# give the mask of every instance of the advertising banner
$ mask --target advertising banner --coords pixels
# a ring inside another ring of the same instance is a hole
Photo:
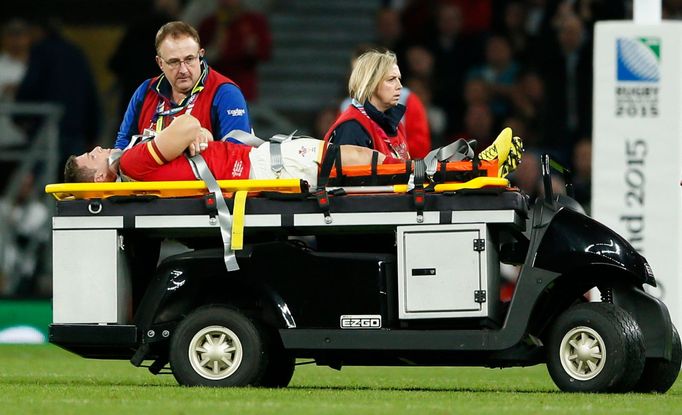
[[[595,30],[592,213],[593,217],[618,232],[648,259],[659,285],[656,289],[646,290],[665,301],[678,328],[682,325],[682,291],[679,279],[682,269],[681,247],[682,233],[682,144],[682,22],[665,22],[647,25],[620,21],[597,23]]]

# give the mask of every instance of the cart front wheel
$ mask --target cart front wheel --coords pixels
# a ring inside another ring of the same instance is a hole
[[[675,382],[679,374],[682,361],[682,348],[679,333],[673,325],[672,350],[671,360],[667,360],[656,358],[650,358],[646,359],[644,370],[639,380],[633,389],[638,392],[648,392],[665,393]]]
[[[547,364],[549,373],[556,384],[561,390],[572,392],[622,392],[631,390],[640,377],[644,367],[644,348],[641,330],[635,320],[624,310],[612,304],[606,303],[584,303],[570,308],[558,317],[550,331],[547,346],[548,355]]]

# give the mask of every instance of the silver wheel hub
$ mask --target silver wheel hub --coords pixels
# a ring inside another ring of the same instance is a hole
[[[243,349],[241,342],[235,333],[227,328],[222,326],[209,326],[201,330],[195,334],[190,342],[188,350],[188,355],[191,366],[198,374],[207,379],[214,380],[219,380],[224,379],[232,375],[239,367],[242,361]]]
[[[572,329],[562,339],[559,351],[560,359],[563,368],[572,378],[582,381],[586,381],[594,378],[603,370],[606,360],[606,353],[605,344],[601,336],[594,329],[584,326],[580,326]]]

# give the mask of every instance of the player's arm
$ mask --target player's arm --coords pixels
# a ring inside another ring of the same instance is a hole
[[[203,150],[209,141],[212,141],[212,136],[210,132],[202,127],[197,119],[191,115],[187,114],[183,114],[175,119],[170,125],[159,133],[154,139],[153,151],[158,151],[161,160],[170,161],[182,155],[185,150],[189,149],[191,156]]]
[[[344,166],[357,165],[367,165],[371,164],[372,156],[375,151],[369,148],[352,145],[340,145],[341,157],[342,163]],[[386,157],[383,153],[378,153],[378,164],[383,164]]]

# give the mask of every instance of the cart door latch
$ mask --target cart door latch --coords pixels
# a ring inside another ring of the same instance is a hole
[[[476,303],[482,303],[486,302],[486,291],[484,290],[475,290],[474,293],[474,299]]]
[[[473,250],[477,252],[480,252],[485,250],[485,240],[483,239],[474,239],[473,242]]]

